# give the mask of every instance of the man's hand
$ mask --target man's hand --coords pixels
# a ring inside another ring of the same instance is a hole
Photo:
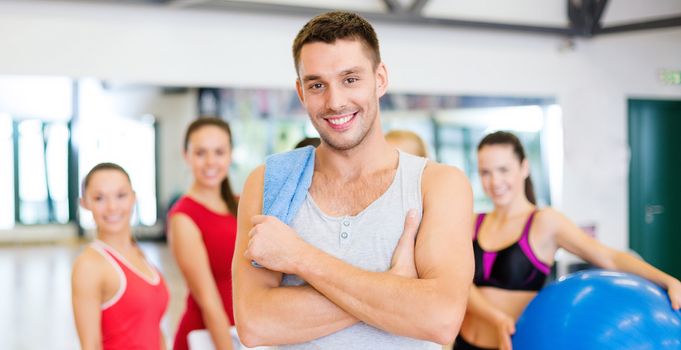
[[[410,209],[407,213],[404,226],[403,233],[392,256],[391,267],[389,272],[403,277],[414,278],[418,278],[418,275],[414,259],[415,241],[420,222],[415,209]]]
[[[249,231],[249,239],[248,246],[244,253],[245,257],[272,271],[292,274],[295,273],[295,262],[305,248],[306,244],[291,227],[283,223],[275,217],[263,215],[257,215],[252,217],[253,228]]]

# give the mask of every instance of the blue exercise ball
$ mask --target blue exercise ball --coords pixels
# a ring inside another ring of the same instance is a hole
[[[592,350],[619,349],[636,350],[640,349],[661,350],[681,350],[681,312],[673,310],[666,291],[650,281],[631,274],[600,270],[589,270],[575,273],[550,284],[540,291],[523,312],[516,325],[516,332],[512,339],[514,350],[550,350],[575,349]]]

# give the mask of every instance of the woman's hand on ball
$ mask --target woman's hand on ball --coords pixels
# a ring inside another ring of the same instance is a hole
[[[671,301],[672,308],[677,311],[681,309],[681,283],[678,279],[673,279],[673,281],[667,285],[667,290],[668,294]]]
[[[501,313],[497,318],[495,322],[497,329],[499,340],[499,350],[512,350],[512,344],[511,337],[515,332],[515,320],[511,317],[503,313]]]

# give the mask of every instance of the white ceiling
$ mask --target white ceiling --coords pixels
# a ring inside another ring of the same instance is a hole
[[[568,26],[567,9],[567,0],[428,0],[423,10],[424,15],[432,17],[477,21],[548,26]],[[602,20],[604,26],[625,24],[669,17],[681,16],[681,0],[608,0]],[[387,8],[384,0],[241,0],[243,2],[301,6],[307,7],[341,9],[365,12],[386,12]],[[392,0],[407,8],[414,0]],[[222,0],[204,0],[203,3],[218,3]]]
[[[677,0],[610,0],[603,17],[603,23],[606,25],[616,25],[650,20],[660,18],[681,16],[681,1]]]
[[[550,28],[547,32],[565,36],[565,31],[569,30],[570,22],[568,18],[568,2],[606,1],[606,7],[601,19],[601,28],[663,19],[674,18],[673,26],[681,26],[681,0],[51,0],[53,1],[100,2],[122,4],[131,3],[182,8],[209,8],[213,9],[262,11],[271,13],[294,14],[310,14],[315,9],[337,9],[355,11],[367,14],[374,13],[382,19],[391,20],[400,23],[434,23],[428,19],[445,19],[437,24],[450,25],[461,25],[461,21],[502,24],[491,29],[509,29],[502,25]],[[409,8],[415,3],[425,3],[420,13],[409,12]],[[390,11],[391,7],[400,7],[402,11]]]

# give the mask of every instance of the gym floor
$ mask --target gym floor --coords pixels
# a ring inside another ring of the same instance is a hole
[[[78,340],[72,313],[70,280],[72,263],[87,243],[77,242],[61,242],[49,244],[0,245],[0,290],[0,349],[27,350],[49,349],[54,350],[70,350],[79,348]],[[172,346],[172,339],[185,305],[186,286],[166,244],[155,242],[139,242],[147,257],[163,274],[170,292],[170,304],[161,325],[166,338],[168,349]],[[451,349],[449,345],[442,349]]]
[[[3,281],[0,290],[0,349],[14,349],[18,350],[49,349],[59,350],[78,349],[79,345],[72,314],[70,281],[71,265],[86,243],[69,242],[54,244],[26,245],[0,245],[0,281]],[[169,345],[184,307],[186,288],[179,270],[172,257],[166,244],[153,242],[141,242],[140,245],[151,262],[160,269],[166,280],[171,296],[169,307],[162,322],[162,328]]]

